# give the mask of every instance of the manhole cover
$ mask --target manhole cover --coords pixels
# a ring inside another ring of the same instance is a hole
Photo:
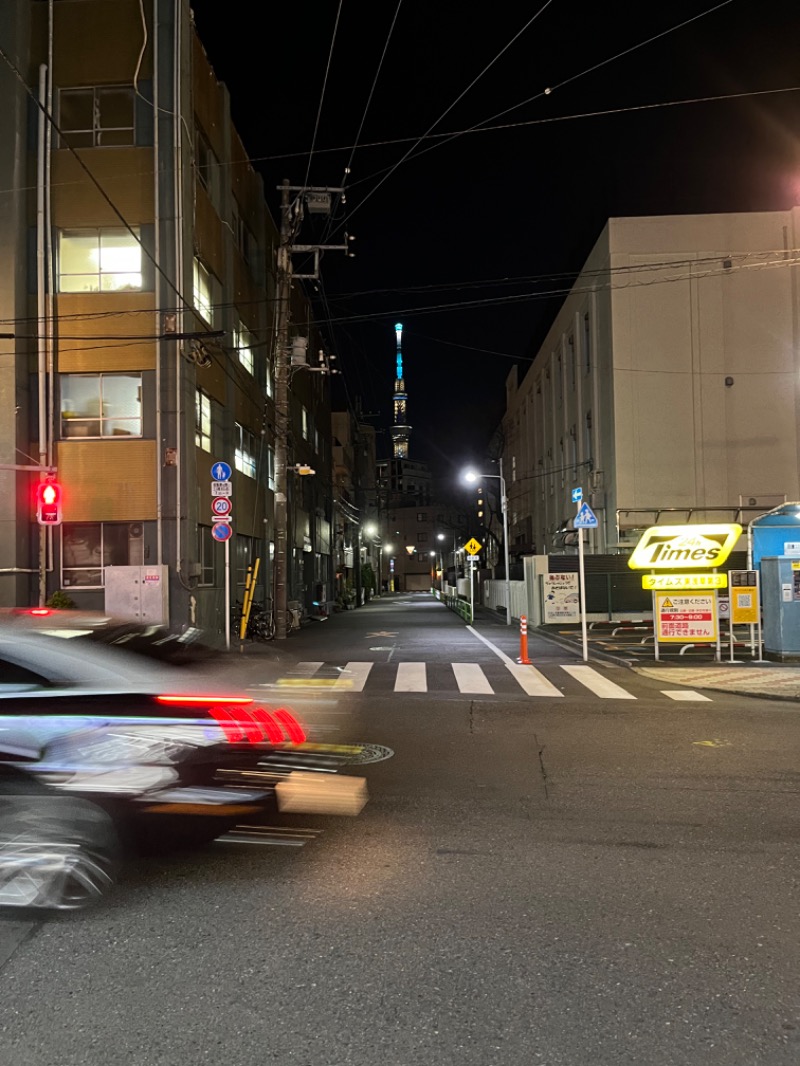
[[[347,765],[355,765],[371,763],[387,760],[394,755],[394,751],[387,747],[376,744],[361,744],[359,753],[347,758],[345,761]]]

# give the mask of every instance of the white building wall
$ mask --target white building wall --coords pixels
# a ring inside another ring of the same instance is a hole
[[[570,490],[579,484],[602,524],[588,536],[590,551],[612,550],[618,544],[617,511],[622,529],[651,525],[659,508],[683,508],[688,513],[661,515],[661,521],[733,520],[732,509],[754,497],[759,505],[798,497],[798,406],[800,382],[796,249],[800,208],[788,212],[612,219],[606,226],[525,377],[516,388],[509,376],[505,462],[516,467],[517,485],[511,484],[509,505],[520,524],[531,509],[536,551],[560,550],[565,538],[556,533],[574,513]],[[510,432],[519,419],[525,427]]]

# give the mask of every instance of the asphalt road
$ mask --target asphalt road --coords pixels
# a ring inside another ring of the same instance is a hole
[[[268,845],[215,844],[199,853],[139,862],[99,909],[30,926],[7,920],[0,929],[3,988],[0,1062],[21,1066],[191,1066],[207,1062],[244,1066],[273,1062],[288,1066],[528,1066],[683,1066],[795,1066],[800,1059],[798,742],[800,722],[795,706],[714,693],[679,699],[623,668],[592,664],[601,681],[565,669],[580,663],[569,651],[531,639],[531,658],[555,691],[530,695],[490,644],[512,659],[519,646],[511,627],[478,623],[477,635],[440,605],[421,595],[380,601],[290,637],[284,648],[246,654],[224,668],[239,681],[303,710],[320,733],[387,746],[393,757],[352,769],[368,776],[371,801],[358,819],[282,818]],[[461,693],[459,685],[481,686],[481,675],[491,691]]]

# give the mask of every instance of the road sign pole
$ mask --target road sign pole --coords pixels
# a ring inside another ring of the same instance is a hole
[[[588,661],[588,644],[586,611],[585,588],[584,552],[583,533],[583,529],[581,526],[578,530],[580,595],[581,613],[582,649],[584,662]]]
[[[230,539],[226,539],[224,543],[225,545],[225,620],[226,650],[230,651],[231,641],[230,629],[231,621],[231,599],[230,576]]]

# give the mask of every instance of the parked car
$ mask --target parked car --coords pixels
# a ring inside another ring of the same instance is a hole
[[[23,626],[0,623],[0,906],[78,908],[102,895],[112,885],[120,858],[131,848],[175,847],[212,841],[238,824],[261,819],[278,806],[297,811],[357,813],[367,799],[362,779],[334,776],[345,763],[334,747],[309,745],[303,726],[288,708],[269,708],[245,695],[194,681],[191,674],[170,664],[82,638],[67,640]]]

